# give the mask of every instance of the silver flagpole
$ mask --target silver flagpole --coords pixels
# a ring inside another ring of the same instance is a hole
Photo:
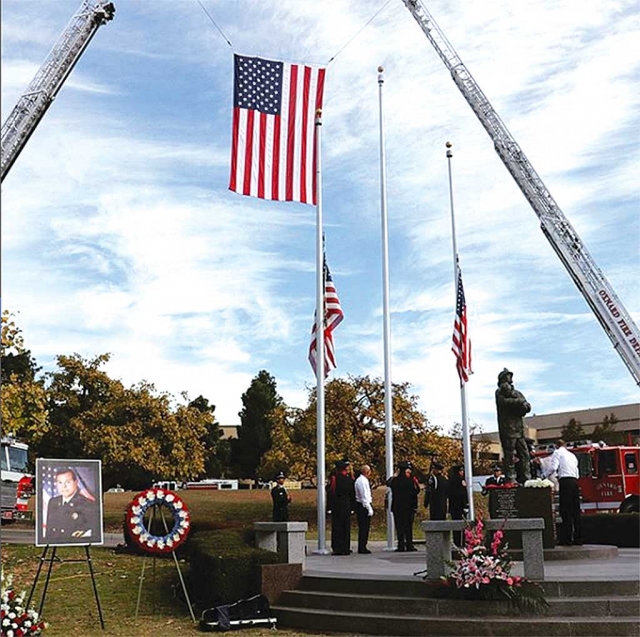
[[[385,145],[382,89],[384,81],[383,74],[384,68],[379,65],[378,70],[379,98],[380,159],[381,199],[382,253],[383,273],[383,327],[384,361],[385,411],[385,456],[386,480],[393,476],[393,423],[392,400],[392,389],[390,367],[391,354],[390,347],[389,277],[388,234],[387,205],[386,172]],[[388,488],[386,519],[387,517],[387,549],[391,550],[394,546],[394,522],[391,507],[391,494]]]
[[[316,187],[317,197],[316,272],[316,366],[317,388],[317,512],[318,546],[315,553],[322,554],[327,554],[326,543],[326,500],[325,485],[326,481],[325,466],[325,411],[324,378],[325,357],[324,346],[324,266],[322,202],[321,157],[321,111],[319,108],[316,112],[315,126],[316,140]]]
[[[473,477],[471,447],[467,415],[466,394],[465,390],[466,384],[461,381],[461,401],[462,423],[463,448],[465,471],[465,478],[467,485],[467,490],[469,505],[469,520],[475,520],[475,515],[473,495],[472,475]],[[448,171],[452,232],[453,254],[455,297],[457,301],[459,276],[458,273],[459,264],[456,238],[452,180],[451,160],[452,158],[451,143],[447,141],[446,146],[447,150],[446,155],[448,163]]]

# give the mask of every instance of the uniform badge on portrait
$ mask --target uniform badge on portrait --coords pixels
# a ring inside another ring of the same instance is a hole
[[[103,516],[101,460],[50,459],[38,458],[36,462],[36,546],[103,545]]]

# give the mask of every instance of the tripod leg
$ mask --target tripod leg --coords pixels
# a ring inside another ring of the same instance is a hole
[[[102,630],[105,630],[105,626],[102,611],[98,592],[96,584],[94,572],[92,566],[92,562],[89,550],[88,544],[85,548],[89,570],[91,575],[92,583],[98,611]]]
[[[49,564],[42,597],[38,613],[41,617],[43,609],[50,578],[53,562],[55,558],[57,549],[54,545]]]
[[[40,558],[40,561],[33,584],[30,593],[26,606],[28,608],[30,607],[31,601],[33,597],[45,559],[47,553],[49,549],[49,545],[46,545]]]

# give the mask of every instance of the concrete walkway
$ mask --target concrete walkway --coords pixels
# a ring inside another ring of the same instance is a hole
[[[400,553],[386,550],[386,542],[369,542],[369,549],[373,552],[367,556],[355,553],[356,545],[352,543],[353,554],[346,556],[319,555],[314,553],[317,548],[317,542],[307,542],[307,554],[304,575],[329,576],[348,578],[376,578],[395,579],[418,578],[422,576],[413,574],[426,568],[425,546],[418,545],[418,552]],[[582,553],[579,559],[577,554],[575,559],[545,560],[545,579],[551,581],[609,581],[640,580],[640,549],[619,549],[617,557],[605,559],[592,559],[587,557],[590,550],[596,555],[602,547],[597,545],[586,545],[582,547],[562,547],[565,554],[575,551]],[[514,562],[512,573],[520,576],[524,575],[522,562]]]

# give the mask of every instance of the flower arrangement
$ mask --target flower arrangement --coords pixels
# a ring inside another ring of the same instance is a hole
[[[532,479],[528,480],[524,483],[524,487],[531,488],[544,488],[555,487],[552,481],[545,478],[543,479],[539,478],[535,478],[537,479]]]
[[[1,578],[0,633],[2,637],[28,637],[41,635],[48,625],[40,619],[38,613],[31,608],[27,609],[24,604],[25,590],[18,594],[13,589],[13,575],[5,577],[3,572]]]
[[[507,554],[508,545],[503,543],[504,533],[502,529],[495,531],[488,547],[485,538],[482,516],[478,515],[477,522],[469,523],[464,531],[464,547],[457,549],[462,556],[458,562],[450,562],[452,570],[448,577],[442,577],[444,595],[461,599],[506,601],[519,610],[531,612],[548,608],[549,604],[544,597],[544,592],[539,585],[523,577],[511,575],[512,563]]]
[[[186,540],[190,527],[190,515],[186,505],[176,493],[158,488],[153,488],[142,492],[135,496],[128,506],[126,514],[126,522],[130,536],[137,545],[145,551],[151,553],[168,553],[174,550]],[[155,506],[163,506],[168,508],[172,516],[173,525],[168,525],[167,531],[164,536],[153,535],[145,525],[144,517],[147,510]]]

